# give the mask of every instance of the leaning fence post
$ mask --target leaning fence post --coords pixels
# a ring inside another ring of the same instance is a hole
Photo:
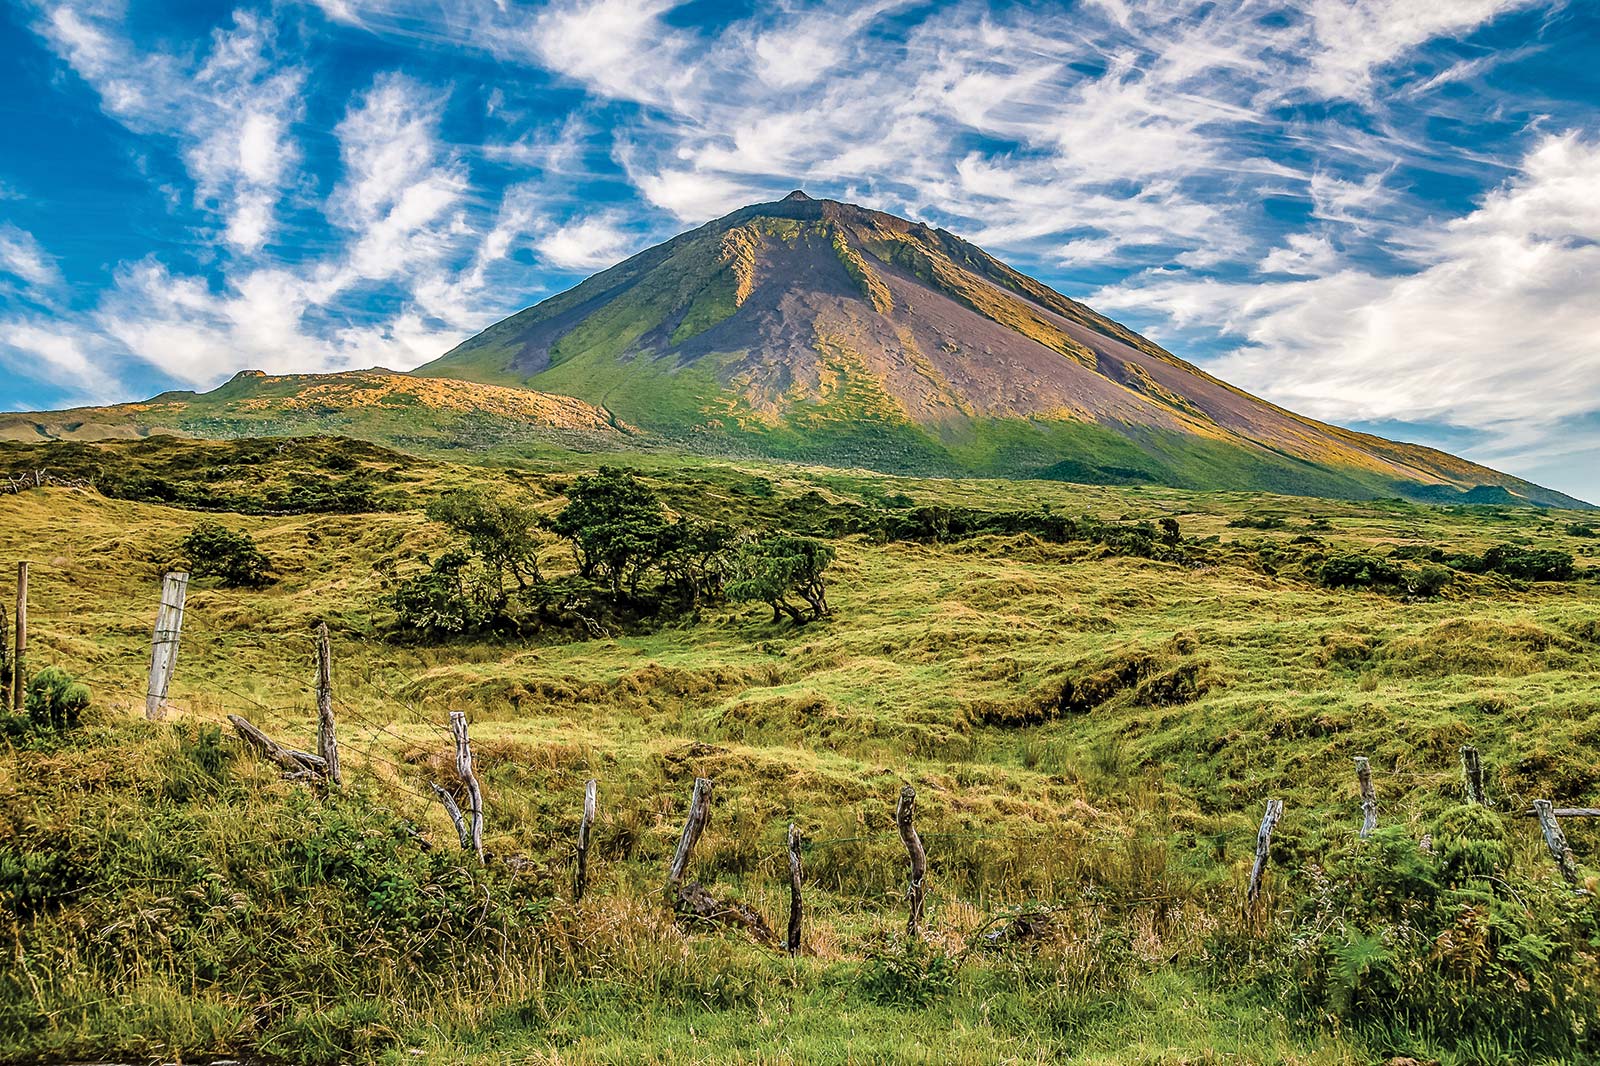
[[[472,838],[459,806],[453,795],[435,782],[429,782],[431,788],[446,810],[457,832],[461,848],[466,851],[472,847]]]
[[[596,814],[597,800],[597,779],[589,779],[586,783],[582,818],[577,838],[573,899],[574,903],[580,902],[586,890],[587,876],[587,862],[591,831]]]
[[[1466,798],[1468,803],[1483,806],[1490,806],[1485,793],[1482,768],[1477,749],[1471,745],[1463,745],[1460,750]]]
[[[16,594],[16,611],[14,631],[14,649],[12,659],[12,698],[13,710],[18,714],[22,713],[25,707],[26,671],[25,663],[27,643],[28,575],[29,562],[18,562],[18,570]]]
[[[1368,757],[1355,757],[1356,772],[1360,789],[1363,820],[1359,838],[1366,839],[1375,828],[1377,820],[1377,798],[1372,779]]]
[[[318,625],[317,638],[317,701],[318,711],[317,752],[327,763],[327,776],[334,786],[343,787],[335,729],[331,676],[331,653],[329,633],[326,623],[322,622]]]
[[[1265,813],[1259,829],[1254,862],[1250,876],[1247,893],[1247,900],[1254,904],[1258,899],[1264,874],[1269,858],[1271,837],[1274,829],[1282,815],[1283,805],[1281,800],[1269,799],[1266,805]]]
[[[680,886],[688,865],[692,851],[709,819],[712,782],[706,778],[695,778],[689,810],[681,836],[669,867],[668,888],[670,894]]]
[[[151,660],[147,690],[146,715],[149,720],[159,719],[164,713],[171,678],[175,670],[186,598],[188,574],[183,572],[171,572],[164,575],[160,602],[152,640]]]
[[[1573,885],[1579,882],[1579,871],[1575,857],[1569,846],[1562,829],[1549,801],[1544,799],[1535,799],[1532,805],[1540,824],[1548,850],[1566,880]]]
[[[916,937],[923,917],[925,894],[926,854],[914,825],[915,803],[915,789],[908,784],[902,788],[896,810],[896,824],[910,860],[910,873],[907,891],[909,910],[907,925],[907,936]]]
[[[467,730],[466,713],[461,711],[453,711],[449,713],[451,731],[456,741],[456,762],[457,774],[467,789],[470,823],[471,845],[481,863],[483,859],[482,831],[483,827],[483,810],[481,790],[476,775]]]
[[[795,824],[791,822],[788,827],[788,854],[791,892],[791,902],[786,943],[786,949],[791,956],[800,953],[802,941],[802,886],[801,835]]]

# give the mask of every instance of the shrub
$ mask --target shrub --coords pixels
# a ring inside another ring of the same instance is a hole
[[[1411,576],[1408,582],[1408,589],[1412,594],[1430,598],[1436,596],[1454,581],[1454,576],[1450,568],[1434,563],[1423,565],[1418,572]]]
[[[862,974],[862,988],[871,999],[883,1005],[921,1008],[955,990],[958,973],[958,961],[916,936],[898,940],[886,948],[869,950]]]
[[[426,638],[475,632],[488,626],[497,616],[495,591],[474,567],[472,558],[464,551],[457,549],[445,553],[427,570],[403,581],[385,600],[397,614],[396,625]]]
[[[189,562],[190,572],[198,577],[217,577],[225,588],[259,588],[270,583],[270,560],[257,546],[248,533],[233,531],[218,523],[208,521],[195,526],[182,543],[180,550]]]
[[[36,730],[61,732],[77,728],[83,711],[89,704],[90,692],[87,686],[77,682],[65,670],[51,666],[43,669],[29,681],[25,695],[25,707],[29,722]]]
[[[1268,967],[1309,1017],[1337,1016],[1378,1033],[1422,1030],[1443,1041],[1467,1040],[1472,1033],[1495,1032],[1522,1062],[1542,1055],[1579,1057],[1596,1049],[1589,1014],[1600,987],[1600,923],[1592,907],[1554,878],[1529,879],[1514,872],[1512,838],[1499,816],[1479,806],[1451,809],[1434,825],[1435,850],[1423,852],[1401,826],[1379,828],[1367,841],[1353,839],[1330,855],[1325,871],[1312,871],[1313,891],[1300,898],[1287,942]]]
[[[1399,581],[1402,573],[1396,565],[1376,556],[1362,553],[1350,553],[1329,558],[1322,566],[1320,576],[1323,584],[1331,588],[1362,588],[1377,585],[1392,585]]]
[[[1541,580],[1564,581],[1573,577],[1573,557],[1570,553],[1551,549],[1531,549],[1508,544],[1500,544],[1489,549],[1483,555],[1483,569],[1526,580]]]

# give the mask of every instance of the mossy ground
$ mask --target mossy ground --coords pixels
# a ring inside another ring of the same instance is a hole
[[[299,1061],[1217,1062],[1362,1063],[1392,1053],[1470,1062],[1440,1034],[1378,1034],[1304,1022],[1213,974],[1211,937],[1248,934],[1237,905],[1264,799],[1284,799],[1264,921],[1309,887],[1302,868],[1360,824],[1351,758],[1372,757],[1384,823],[1423,829],[1459,797],[1458,745],[1477,744],[1501,810],[1524,809],[1533,797],[1593,805],[1600,782],[1600,610],[1594,579],[1534,585],[1467,576],[1434,601],[1325,589],[1260,563],[1311,530],[1328,545],[1373,550],[1417,544],[1476,551],[1505,540],[1565,548],[1593,569],[1600,542],[1567,533],[1572,515],[1021,482],[913,480],[779,465],[716,463],[660,454],[636,460],[673,506],[725,519],[813,489],[834,500],[1052,508],[1116,519],[1177,518],[1186,537],[1219,537],[1217,561],[1199,569],[1011,536],[933,545],[840,540],[829,595],[837,617],[802,628],[772,624],[765,608],[717,608],[652,633],[570,643],[476,642],[409,648],[382,640],[380,560],[411,568],[448,541],[419,511],[430,492],[465,483],[499,483],[558,507],[565,477],[593,460],[568,454],[472,468],[417,460],[404,473],[410,508],[357,515],[226,516],[272,556],[280,580],[261,592],[192,586],[169,721],[142,721],[144,670],[159,580],[196,513],[57,488],[0,498],[0,562],[32,559],[32,665],[60,664],[92,685],[92,724],[70,742],[14,745],[0,753],[0,840],[64,863],[56,895],[9,920],[0,972],[0,1059],[121,1054],[154,1058],[243,1051]],[[659,903],[660,882],[696,774],[715,778],[714,816],[696,855],[696,875],[782,924],[787,904],[783,830],[793,819],[809,839],[807,956],[789,961],[725,933],[678,930]],[[314,743],[310,629],[329,622],[349,796],[322,802],[242,756],[212,775],[194,770],[197,728],[234,711],[299,747]],[[895,795],[915,784],[931,862],[930,941],[965,960],[952,983],[915,1007],[868,994],[862,976],[903,920],[904,858],[891,823]],[[453,774],[442,726],[449,709],[467,710],[487,800],[491,873],[440,873],[463,862],[427,783]],[[978,951],[977,934],[993,916],[1042,900],[1071,904],[1070,937],[1041,955]],[[565,879],[585,778],[602,790],[589,899],[571,907]],[[1137,660],[1155,664],[1081,713],[1027,714],[1063,688]],[[1519,868],[1554,876],[1531,822],[1517,835]],[[493,927],[501,947],[444,948],[428,929],[445,912],[464,945]],[[1593,863],[1600,833],[1574,822],[1572,846]],[[1282,529],[1230,528],[1245,515],[1282,517]],[[417,825],[431,852],[393,827]]]

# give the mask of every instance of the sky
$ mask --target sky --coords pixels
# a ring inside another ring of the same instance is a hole
[[[1600,502],[1600,11],[1592,0],[1297,0],[1287,3],[1098,0],[1082,3],[637,0],[327,0],[242,3],[147,0],[9,0],[0,10],[0,410],[28,410],[142,398],[170,388],[211,388],[242,368],[281,372],[418,366],[489,324],[685,228],[798,188],[946,227],[1228,381],[1306,415],[1450,451]]]

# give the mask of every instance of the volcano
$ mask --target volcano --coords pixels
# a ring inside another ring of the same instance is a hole
[[[779,201],[750,206],[657,245],[481,332],[414,374],[526,387],[579,398],[642,430],[696,450],[766,456],[922,475],[1032,477],[1109,484],[1156,483],[1187,488],[1255,490],[1352,498],[1398,495],[1422,501],[1519,502],[1576,507],[1581,501],[1432,449],[1394,442],[1304,418],[1222,382],[1129,329],[1029,277],[943,229],[797,191]]]

